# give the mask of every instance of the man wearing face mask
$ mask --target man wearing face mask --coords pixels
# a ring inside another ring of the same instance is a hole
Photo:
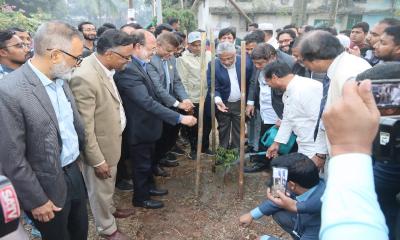
[[[18,68],[26,62],[29,56],[29,49],[27,46],[13,31],[6,30],[4,31],[0,31],[0,79],[4,77],[4,76]]]
[[[96,29],[95,25],[93,23],[89,22],[83,22],[78,25],[78,29],[82,34],[84,38],[84,46],[83,57],[86,57],[96,51],[96,47],[95,42],[97,36]]]
[[[86,206],[86,194],[82,176],[77,163],[80,148],[84,147],[84,130],[71,92],[65,80],[69,78],[73,69],[82,62],[83,40],[79,32],[73,27],[65,23],[57,21],[52,21],[41,25],[35,35],[34,56],[20,68],[9,74],[0,82],[0,123],[2,127],[0,131],[0,143],[1,163],[5,175],[11,180],[21,201],[21,206],[29,217],[34,220],[35,225],[41,233],[43,239],[72,239],[83,240],[87,239],[88,221]]]
[[[192,126],[196,124],[197,119],[192,116],[184,116],[162,105],[160,100],[156,93],[155,86],[148,73],[148,65],[153,54],[156,48],[156,40],[153,34],[147,31],[141,30],[136,30],[132,36],[134,40],[133,47],[133,56],[132,61],[124,70],[117,72],[114,78],[121,96],[127,119],[126,129],[124,133],[127,140],[128,157],[132,162],[132,168],[134,191],[132,202],[134,206],[153,209],[160,208],[164,206],[162,202],[157,200],[152,200],[150,196],[157,196],[166,195],[169,191],[156,188],[152,172],[155,162],[155,143],[161,137],[163,124],[164,121],[172,125],[182,124]]]
[[[133,39],[127,34],[118,30],[106,30],[99,39],[96,52],[84,59],[80,67],[74,73],[70,82],[70,86],[75,98],[78,109],[84,123],[86,144],[82,155],[83,165],[83,174],[87,189],[91,209],[95,220],[97,230],[105,239],[130,239],[118,230],[115,218],[126,218],[133,214],[133,210],[116,208],[112,202],[115,186],[117,167],[121,154],[122,133],[126,124],[125,114],[120,97],[114,82],[113,76],[116,70],[123,70],[131,60],[132,47]]]
[[[218,123],[219,137],[220,146],[227,149],[230,148],[239,148],[240,136],[240,115],[241,93],[241,57],[236,55],[236,50],[234,44],[230,42],[221,42],[218,46],[216,51],[218,56],[215,63],[215,103],[217,108],[216,115]],[[208,92],[206,106],[209,106],[210,97],[211,89],[211,67],[209,63],[207,72]],[[252,71],[252,66],[246,65],[246,87],[247,89]]]

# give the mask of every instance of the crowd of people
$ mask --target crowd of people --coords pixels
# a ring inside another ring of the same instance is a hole
[[[138,23],[128,23],[119,28],[109,23],[96,27],[92,22],[82,22],[76,28],[62,21],[51,21],[42,24],[34,34],[17,27],[0,31],[0,125],[0,164],[0,173],[8,177],[14,186],[26,218],[43,239],[88,239],[88,200],[98,234],[105,239],[130,239],[118,227],[115,218],[126,218],[134,214],[134,209],[120,209],[113,202],[115,188],[132,193],[132,206],[155,210],[164,207],[164,203],[151,197],[168,195],[168,190],[157,187],[155,176],[166,177],[170,175],[166,168],[180,166],[176,155],[184,155],[195,161],[197,154],[199,106],[201,99],[201,61],[207,61],[207,81],[203,122],[202,154],[213,155],[208,144],[212,127],[211,100],[211,62],[210,41],[216,42],[215,77],[215,104],[220,148],[239,149],[240,143],[241,93],[246,92],[247,153],[253,154],[244,171],[248,173],[260,172],[273,166],[288,168],[287,190],[273,197],[268,188],[267,200],[238,220],[244,227],[264,215],[270,216],[295,239],[400,239],[400,215],[396,196],[400,191],[400,164],[381,162],[372,163],[371,146],[378,129],[379,113],[375,103],[370,80],[357,84],[354,80],[400,77],[398,73],[391,76],[385,69],[400,69],[400,20],[387,18],[370,28],[366,22],[356,23],[351,30],[337,33],[336,28],[288,25],[276,31],[271,23],[250,24],[245,40],[246,59],[241,58],[240,40],[234,27],[220,29],[217,39],[207,39],[205,52],[201,53],[202,29],[183,34],[178,19],[144,29]],[[246,90],[241,89],[241,61],[245,61]],[[182,147],[181,141],[187,141],[190,146],[189,153]],[[262,235],[261,240],[278,238]]]

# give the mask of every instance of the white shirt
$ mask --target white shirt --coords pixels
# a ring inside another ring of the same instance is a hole
[[[322,97],[322,84],[315,80],[295,75],[288,85],[282,98],[284,105],[283,117],[281,123],[281,125],[274,141],[279,143],[286,144],[290,137],[292,131],[297,135],[298,151],[299,152],[304,154],[311,158],[316,153],[316,144],[314,141],[314,131],[316,126],[320,108],[320,104]]]
[[[260,113],[264,124],[275,124],[278,119],[278,117],[272,106],[271,88],[266,84],[265,79],[263,73],[260,73],[258,80],[259,81],[260,91],[259,99],[260,103]]]
[[[115,73],[115,70],[108,70],[95,56],[95,58],[101,67],[104,71],[107,77],[111,83],[114,89],[116,96],[118,96],[119,106],[120,104],[119,110],[120,108],[121,127],[121,132],[123,132],[123,131],[126,126],[126,118],[124,110],[120,96],[114,81],[113,77]]]
[[[277,40],[273,35],[267,42],[267,44],[268,44],[272,45],[275,49],[279,49],[279,44]]]
[[[388,239],[388,229],[385,223],[385,219],[379,205],[375,191],[371,156],[358,153],[349,153],[335,156],[329,160],[329,177],[324,194],[322,197],[322,208],[321,217],[322,219],[319,239],[326,240],[348,239],[355,240],[383,240]]]
[[[327,75],[330,79],[330,84],[325,109],[339,99],[342,95],[342,90],[345,83],[347,81],[368,69],[371,68],[370,64],[364,59],[348,53],[344,52],[337,56],[334,60],[329,67],[327,71]],[[316,152],[321,153],[327,153],[329,150],[329,142],[326,136],[325,130],[323,125],[323,121],[321,119],[317,137],[316,141],[321,148]]]
[[[239,101],[241,97],[241,93],[239,85],[238,76],[237,77],[236,67],[234,63],[232,68],[227,68],[227,69],[230,81],[230,88],[231,86],[230,94],[228,100],[228,102],[235,102]]]

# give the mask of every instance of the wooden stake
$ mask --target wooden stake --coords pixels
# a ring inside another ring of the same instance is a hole
[[[197,146],[196,163],[196,167],[195,190],[195,194],[197,198],[199,195],[200,178],[201,168],[201,153],[202,147],[203,127],[204,109],[205,95],[204,91],[206,79],[206,67],[207,69],[206,62],[206,48],[205,50],[206,44],[206,33],[202,33],[201,48],[201,68],[200,77],[201,75],[200,84],[200,100],[199,104],[198,125],[198,137]]]
[[[239,195],[241,200],[243,200],[244,194],[244,158],[245,152],[244,154],[245,134],[245,110],[246,98],[245,100],[246,92],[246,58],[245,45],[245,41],[241,41],[241,106],[240,133],[240,155],[239,176]]]
[[[212,152],[214,153],[213,157],[213,161],[212,172],[216,173],[216,123],[215,119],[216,121],[215,115],[216,117],[215,110],[215,57],[216,59],[215,52],[215,47],[214,34],[212,29],[211,28],[210,34],[211,54],[211,95],[210,93],[211,101],[211,115],[212,135]]]

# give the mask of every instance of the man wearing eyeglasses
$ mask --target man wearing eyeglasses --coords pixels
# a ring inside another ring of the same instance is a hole
[[[76,104],[85,126],[85,134],[86,144],[82,155],[83,163],[83,174],[88,193],[90,204],[98,233],[106,239],[131,239],[118,230],[115,218],[126,218],[133,214],[133,210],[115,208],[112,200],[115,188],[117,167],[121,154],[122,133],[126,125],[126,118],[121,99],[113,79],[115,70],[123,70],[131,60],[133,39],[127,34],[118,30],[106,30],[98,40],[96,52],[85,58],[79,68],[73,74],[70,84],[71,89],[75,97]]]
[[[13,71],[18,68],[25,63],[29,56],[29,48],[23,42],[16,34],[15,32],[8,30],[0,31],[0,80],[7,74]]]
[[[159,98],[156,94],[155,86],[148,73],[149,62],[155,51],[156,45],[156,40],[153,34],[147,31],[141,30],[137,30],[131,35],[135,42],[133,44],[133,58],[131,63],[122,71],[117,72],[115,76],[117,86],[122,98],[125,110],[126,110],[127,123],[124,135],[127,141],[126,146],[128,150],[128,156],[132,164],[132,168],[134,191],[132,202],[134,206],[152,209],[161,208],[165,205],[160,201],[151,199],[151,196],[159,196],[166,195],[169,191],[162,189],[158,189],[153,178],[152,169],[154,165],[155,145],[156,141],[160,138],[164,121],[172,125],[182,124],[192,126],[197,123],[197,119],[192,116],[182,115],[162,105]]]
[[[52,21],[41,25],[35,35],[34,56],[18,69],[7,75],[0,83],[0,153],[1,157],[0,163],[6,176],[10,179],[15,188],[23,209],[41,233],[42,239],[49,240],[73,239],[80,240],[86,240],[88,232],[88,222],[85,187],[79,167],[76,161],[84,144],[84,129],[71,91],[65,80],[69,78],[74,68],[80,64],[83,47],[83,40],[80,34],[74,27],[59,21]]]

